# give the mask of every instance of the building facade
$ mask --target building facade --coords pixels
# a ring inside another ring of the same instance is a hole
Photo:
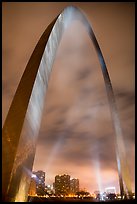
[[[44,195],[45,193],[45,172],[41,170],[40,170],[36,172],[33,172],[33,177],[35,178],[36,184],[36,191],[37,195]]]
[[[70,176],[65,174],[63,175],[57,175],[55,178],[55,194],[58,195],[63,195],[64,196],[69,194],[70,192]]]
[[[70,193],[75,195],[78,191],[79,193],[79,179],[78,179],[72,178],[74,179],[70,179]]]

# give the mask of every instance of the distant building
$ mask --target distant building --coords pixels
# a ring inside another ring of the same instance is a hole
[[[41,170],[40,170],[36,172],[33,172],[33,177],[35,178],[36,184],[36,191],[37,195],[44,195],[45,193],[45,172]]]
[[[65,174],[63,175],[59,175],[55,176],[55,194],[58,195],[68,195],[70,192],[70,176]]]
[[[33,172],[33,175],[36,175],[36,178],[37,184],[41,184],[44,188],[45,186],[45,172],[41,170],[40,170],[36,172]]]
[[[70,193],[72,194],[76,194],[77,191],[78,193],[79,189],[79,179],[78,179],[72,178],[74,179],[70,179]]]
[[[32,196],[35,195],[36,195],[36,181],[34,177],[32,177],[31,180],[29,189],[28,194]]]
[[[105,191],[107,194],[112,193],[116,194],[116,188],[114,187],[109,187],[105,188]]]

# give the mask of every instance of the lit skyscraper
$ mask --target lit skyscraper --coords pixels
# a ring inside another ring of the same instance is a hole
[[[77,191],[78,193],[79,189],[79,179],[78,179],[72,178],[74,179],[70,179],[70,193],[72,194],[76,194]]]
[[[44,172],[41,170],[40,170],[36,172],[33,172],[34,176],[35,174],[37,178],[37,183],[40,184],[42,184],[43,187],[45,187],[45,172]]]
[[[32,174],[36,176],[35,180],[36,178],[36,188],[37,190],[36,191],[38,195],[44,195],[45,191],[45,172],[44,172],[40,170],[36,172],[32,172],[34,173]]]
[[[70,176],[65,174],[63,175],[57,175],[55,178],[55,194],[58,195],[68,195],[70,191]]]

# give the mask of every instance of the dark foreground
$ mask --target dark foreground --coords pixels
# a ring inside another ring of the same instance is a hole
[[[85,198],[81,199],[77,198],[59,198],[55,197],[53,198],[37,197],[28,197],[28,202],[47,202],[45,203],[50,202],[64,203],[73,202],[82,202],[86,203],[95,202],[104,202],[102,203],[107,202],[122,202],[124,203],[129,202],[127,203],[135,202],[135,199],[129,200],[114,200],[100,201],[93,198]]]

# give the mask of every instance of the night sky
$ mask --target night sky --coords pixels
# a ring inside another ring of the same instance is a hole
[[[41,126],[39,135],[33,169],[34,171],[41,170],[46,171],[46,184],[52,184],[56,175],[65,173],[80,180],[80,187],[92,192],[99,189],[104,191],[104,187],[115,186],[117,191],[119,191],[116,159],[115,152],[115,136],[103,78],[100,65],[92,43],[83,26],[78,22],[74,22],[65,32],[61,40],[55,59],[47,93],[45,99],[45,104]],[[132,189],[134,192],[135,168],[135,130],[134,116],[135,102],[135,89],[134,85],[135,81],[134,75],[135,69],[135,7],[134,3],[77,3],[73,2],[53,3],[2,3],[2,104],[2,124],[4,122],[19,82],[29,59],[40,37],[46,28],[50,23],[66,6],[73,5],[79,7],[86,16],[92,27],[101,48],[108,70],[116,99],[117,106],[123,132],[124,141],[131,174],[132,184]]]

